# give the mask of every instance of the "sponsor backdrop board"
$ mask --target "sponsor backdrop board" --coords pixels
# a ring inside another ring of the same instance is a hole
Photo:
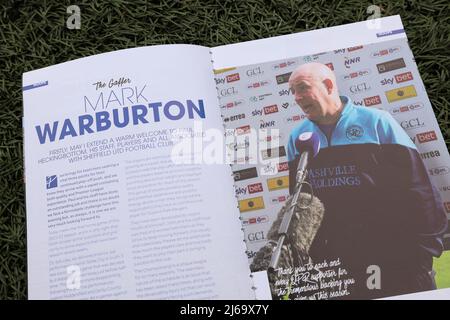
[[[432,108],[406,38],[401,38],[367,45],[361,45],[304,56],[250,65],[227,68],[224,72],[216,71],[216,80],[221,106],[221,110],[226,129],[235,131],[238,139],[227,145],[227,150],[234,155],[232,169],[235,174],[235,192],[239,202],[242,220],[248,247],[248,256],[250,260],[265,243],[266,234],[289,194],[288,168],[285,147],[292,129],[297,126],[305,117],[300,107],[296,104],[289,88],[288,81],[291,72],[300,65],[311,62],[325,63],[336,74],[339,93],[349,97],[355,105],[384,110],[392,115],[406,132],[418,149],[428,171],[429,177],[440,194],[449,219],[450,217],[450,180],[449,155]],[[257,143],[257,154],[249,152],[252,143]],[[446,250],[450,249],[450,235],[446,234]]]

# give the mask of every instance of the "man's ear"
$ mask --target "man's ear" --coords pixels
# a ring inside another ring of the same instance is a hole
[[[324,85],[327,90],[327,93],[330,94],[332,93],[334,86],[333,82],[331,81],[333,80],[328,79],[324,79],[323,82]]]

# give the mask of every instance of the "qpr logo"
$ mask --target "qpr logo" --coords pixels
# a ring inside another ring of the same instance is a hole
[[[350,140],[355,140],[359,139],[363,136],[364,132],[364,129],[360,126],[356,125],[351,125],[353,126],[348,127],[346,131],[346,137]]]

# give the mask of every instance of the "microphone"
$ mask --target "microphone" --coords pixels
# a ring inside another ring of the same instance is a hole
[[[306,168],[310,159],[316,157],[319,152],[320,148],[320,140],[319,135],[315,132],[304,132],[299,135],[295,142],[296,149],[300,154],[300,159],[297,167],[296,182],[296,191],[302,185],[306,176]]]
[[[286,268],[299,266],[298,260],[309,261],[309,251],[318,231],[324,216],[325,210],[324,206],[318,198],[307,193],[301,193],[297,205],[300,209],[293,215],[289,229],[289,245],[284,244],[278,263],[278,268]],[[285,204],[280,210],[267,235],[268,243],[257,251],[250,266],[252,272],[268,270],[272,255],[279,236],[279,228],[282,222],[283,218],[292,206],[293,195],[287,199]],[[269,273],[270,277],[275,274]],[[294,257],[298,254],[298,258]]]
[[[285,206],[281,209],[277,219],[277,223],[272,224],[271,230],[278,225],[278,232],[274,235],[278,237],[278,241],[271,240],[270,244],[275,246],[271,253],[270,263],[267,268],[269,272],[273,272],[278,266],[285,240],[288,237],[292,244],[292,236],[298,232],[295,229],[293,235],[288,235],[288,231],[292,230],[291,221],[294,216],[302,217],[302,223],[297,225],[303,232],[297,236],[297,246],[292,247],[299,255],[293,255],[298,264],[303,265],[304,259],[308,256],[309,250],[323,218],[323,205],[313,196],[311,187],[305,180],[307,171],[306,170],[309,161],[318,154],[320,147],[320,140],[318,134],[314,132],[306,132],[299,135],[295,142],[295,146],[300,154],[300,159],[297,168],[295,192],[290,197]],[[310,186],[311,194],[301,193],[302,185]],[[311,205],[317,204],[317,200],[320,205],[315,205],[316,210],[314,215],[308,215]],[[311,217],[315,218],[311,222]],[[319,210],[321,205],[322,209]]]

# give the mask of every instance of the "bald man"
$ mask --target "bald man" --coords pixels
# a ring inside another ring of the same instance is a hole
[[[321,147],[318,155],[309,164],[307,180],[311,183],[314,193],[325,205],[325,217],[309,252],[315,262],[340,258],[342,265],[357,282],[350,290],[350,298],[374,298],[434,289],[434,274],[432,270],[432,256],[439,257],[443,250],[443,235],[447,227],[447,218],[438,194],[432,185],[416,147],[398,123],[385,111],[354,105],[348,97],[340,96],[334,72],[325,65],[318,63],[303,64],[290,75],[289,85],[297,103],[307,117],[291,133],[288,144],[288,157],[290,173],[290,193],[294,192],[299,154],[295,147],[295,141],[302,132],[315,132],[319,135]],[[380,282],[372,277],[372,287],[367,281],[378,266],[380,271]]]

